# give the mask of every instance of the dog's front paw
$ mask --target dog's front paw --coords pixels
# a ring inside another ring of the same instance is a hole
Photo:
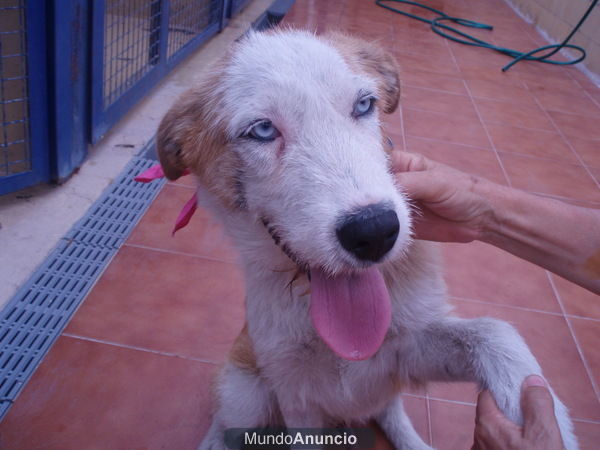
[[[567,450],[575,450],[579,448],[576,436],[573,431],[573,425],[566,407],[556,395],[551,391],[553,396],[554,404],[554,410],[558,425],[560,430],[564,445]]]
[[[510,382],[500,386],[490,386],[489,388],[499,408],[509,420],[521,426],[523,423],[523,416],[520,403],[521,395],[521,386],[520,382],[511,380]]]

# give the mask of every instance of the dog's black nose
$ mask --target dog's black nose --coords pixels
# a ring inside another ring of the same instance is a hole
[[[336,232],[342,247],[361,260],[378,261],[392,248],[398,236],[399,230],[399,220],[394,210],[382,204],[373,204],[359,209],[342,218]]]

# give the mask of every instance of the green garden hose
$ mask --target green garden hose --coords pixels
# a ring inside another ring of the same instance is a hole
[[[503,67],[501,71],[506,71],[520,60],[534,61],[558,65],[569,65],[578,63],[585,59],[587,52],[581,47],[567,43],[584,22],[592,11],[598,0],[593,0],[590,6],[579,22],[562,43],[544,46],[528,52],[523,52],[493,45],[479,39],[441,22],[446,21],[467,27],[492,30],[493,26],[450,16],[441,11],[423,4],[406,0],[376,0],[375,2],[378,6],[414,19],[430,24],[432,30],[439,35],[458,43],[490,49],[514,58],[510,63]],[[440,16],[431,20],[394,8],[390,3],[406,4],[422,8],[439,15]],[[569,48],[580,52],[580,57],[570,61],[559,61],[548,59],[563,48]],[[548,50],[548,52],[540,56],[533,56],[538,53]]]

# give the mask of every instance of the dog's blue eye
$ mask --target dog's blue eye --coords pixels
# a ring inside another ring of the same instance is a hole
[[[255,125],[248,131],[247,136],[260,141],[271,141],[275,139],[280,136],[280,132],[273,125],[270,121],[266,120],[260,122]]]
[[[353,117],[358,117],[366,115],[372,111],[376,100],[375,97],[369,96],[364,97],[357,102],[354,107],[353,114],[352,112]]]

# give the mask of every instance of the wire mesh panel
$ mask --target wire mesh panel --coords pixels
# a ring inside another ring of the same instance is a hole
[[[0,177],[27,172],[31,170],[31,158],[29,142],[28,81],[27,76],[27,53],[26,49],[27,37],[24,0],[2,0],[0,4]]]
[[[182,58],[209,37],[219,31],[222,25],[224,0],[94,0],[92,69],[93,99],[92,138],[94,142],[100,139],[108,129]]]
[[[158,61],[161,6],[161,0],[106,0],[104,28],[104,66],[103,71],[104,107],[108,106],[121,96],[147,73]]]
[[[217,23],[221,20],[222,10],[222,0],[170,0],[169,9],[168,59],[170,58],[195,37],[205,31],[208,27]]]

